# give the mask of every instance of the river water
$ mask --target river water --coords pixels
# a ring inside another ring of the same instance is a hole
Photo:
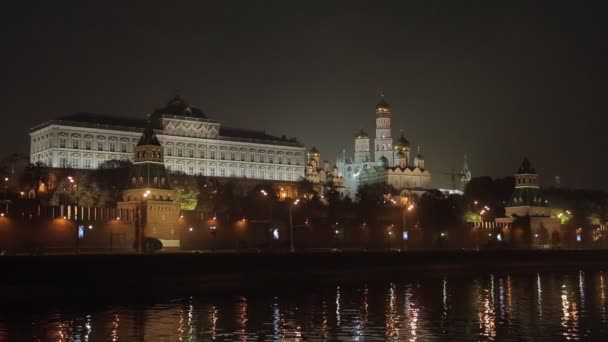
[[[0,341],[271,341],[288,340],[315,341],[319,340],[344,341],[511,341],[608,340],[608,272],[599,270],[565,271],[414,275],[402,274],[394,276],[352,280],[336,280],[294,284],[253,290],[244,285],[230,289],[174,298],[169,294],[159,294],[158,299],[144,302],[103,304],[91,303],[51,304],[41,308],[0,310]]]

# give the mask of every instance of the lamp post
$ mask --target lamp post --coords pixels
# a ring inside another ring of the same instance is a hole
[[[142,212],[141,208],[142,202],[147,201],[147,198],[150,193],[150,190],[147,190],[143,195],[143,199],[139,201],[138,202],[138,219],[137,240],[137,247],[138,245],[137,252],[138,254],[142,254],[143,250],[143,245],[142,247],[143,239],[143,230],[142,221],[141,216],[142,218]]]
[[[75,219],[75,226],[76,224],[75,230],[76,234],[75,235],[76,238],[75,243],[75,254],[78,255],[79,253],[80,228],[80,220],[79,199],[80,195],[79,197],[77,190],[77,184],[73,177],[72,176],[68,176],[67,178],[71,185],[71,191],[74,193],[76,201],[76,206],[74,211]]]
[[[272,233],[273,235],[272,228],[273,208],[273,199],[266,190],[263,189],[259,192],[266,198],[268,198],[269,202],[269,216],[267,232],[266,236],[268,236],[269,247],[273,246],[272,245]]]
[[[212,236],[212,244],[211,248],[212,252],[215,252],[215,243],[217,232],[217,227],[215,224],[217,223],[215,215],[213,218],[213,225],[209,227],[211,238]]]
[[[289,212],[289,217],[290,237],[290,252],[294,252],[295,251],[294,246],[294,237],[293,226],[292,213],[292,209],[293,205],[298,205],[299,201],[299,199],[297,199],[294,201],[289,200],[288,204]]]

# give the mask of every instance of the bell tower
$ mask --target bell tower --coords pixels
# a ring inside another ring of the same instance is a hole
[[[374,142],[375,153],[374,155],[375,161],[379,161],[381,157],[385,157],[388,161],[388,165],[391,166],[394,164],[394,159],[391,132],[391,106],[385,101],[384,94],[381,94],[381,98],[376,107],[376,134]]]

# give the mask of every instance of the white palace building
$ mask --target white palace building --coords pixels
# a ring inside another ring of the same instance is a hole
[[[168,170],[193,175],[291,181],[297,181],[304,177],[305,169],[305,148],[296,139],[269,135],[262,131],[230,128],[221,125],[219,121],[210,119],[199,109],[191,106],[177,94],[164,108],[154,111],[148,118],[155,128],[155,132],[164,148],[164,161]],[[31,129],[30,133],[31,141],[30,159],[32,163],[41,162],[48,166],[57,168],[94,169],[107,160],[133,160],[135,147],[146,125],[146,121],[122,117],[100,115],[88,113],[77,113],[46,122]]]

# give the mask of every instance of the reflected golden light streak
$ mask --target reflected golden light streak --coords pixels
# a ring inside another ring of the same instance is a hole
[[[561,298],[562,314],[561,323],[563,330],[563,335],[567,340],[574,339],[578,339],[578,312],[576,303],[574,299],[570,299],[569,294],[567,288],[564,283],[562,286]]]
[[[537,273],[537,310],[539,315],[539,319],[543,320],[542,319],[543,315],[542,296],[542,287],[540,273]]]

